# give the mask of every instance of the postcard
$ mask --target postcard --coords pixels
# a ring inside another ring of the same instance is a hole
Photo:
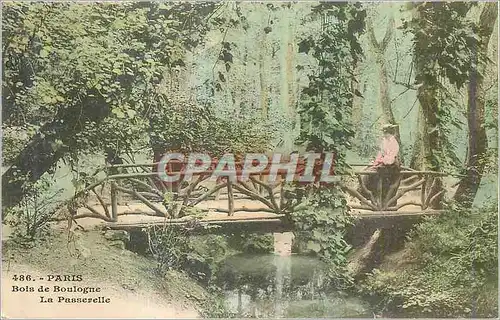
[[[1,314],[4,319],[263,318],[498,318],[498,2],[428,2],[202,1],[149,2],[145,1],[59,2],[3,1],[2,6],[2,248]]]

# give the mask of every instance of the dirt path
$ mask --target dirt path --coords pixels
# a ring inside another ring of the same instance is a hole
[[[4,263],[2,273],[2,297],[1,302],[2,318],[128,318],[199,318],[198,313],[192,309],[187,309],[169,304],[157,294],[139,290],[132,292],[109,282],[94,282],[84,279],[80,282],[61,282],[47,281],[47,274],[23,265]],[[71,287],[76,284],[80,287],[100,287],[102,292],[85,294],[79,293],[41,293],[37,291],[40,286],[48,286],[52,292],[55,285],[63,287]],[[58,303],[58,296],[70,297],[105,297],[110,299],[110,303]],[[30,283],[12,280],[14,275],[29,274],[37,280]],[[14,286],[25,287],[26,285],[34,287],[35,292],[12,292]],[[39,299],[42,295],[46,297],[53,297],[54,303],[41,303]]]

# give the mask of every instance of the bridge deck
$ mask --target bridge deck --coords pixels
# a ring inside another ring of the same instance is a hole
[[[234,201],[239,204],[238,209],[251,211],[236,211],[233,216],[229,216],[224,212],[218,212],[214,210],[225,208],[214,201],[209,201],[202,203],[196,207],[205,211],[197,220],[201,225],[210,226],[223,226],[234,228],[234,224],[240,224],[241,228],[254,230],[266,230],[278,232],[282,229],[288,229],[284,222],[285,216],[269,212],[259,211],[259,207],[264,209],[258,201],[246,200]],[[142,203],[130,203],[130,204],[118,206],[118,222],[105,222],[104,227],[112,229],[138,229],[146,227],[163,225],[167,223],[170,225],[184,225],[197,218],[190,216],[174,219],[168,219],[164,217],[153,216],[154,211],[146,205]],[[351,215],[363,219],[368,219],[402,217],[416,217],[439,214],[442,211],[434,210],[421,211],[417,206],[416,208],[409,208],[404,211],[380,211],[376,212],[364,210],[352,210]],[[87,208],[80,208],[78,214],[89,212]],[[103,208],[95,205],[94,210],[103,211]],[[155,205],[162,205],[158,203]]]

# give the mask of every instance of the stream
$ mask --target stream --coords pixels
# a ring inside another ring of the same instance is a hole
[[[283,257],[272,254],[249,254],[245,253],[229,257],[221,264],[216,278],[219,286],[224,290],[224,300],[226,309],[237,317],[276,318],[333,318],[372,318],[373,314],[370,310],[367,302],[343,292],[329,288],[326,282],[326,265],[314,257],[295,255]]]

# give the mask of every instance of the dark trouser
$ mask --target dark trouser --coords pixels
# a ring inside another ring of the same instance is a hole
[[[388,165],[390,166],[370,167],[365,170],[370,171],[377,172],[377,174],[363,175],[361,180],[364,185],[368,191],[372,193],[376,201],[379,202],[380,196],[383,202],[387,199],[388,193],[391,188],[394,184],[399,183],[400,177],[400,167],[397,165]],[[360,187],[359,192],[366,198],[370,200],[369,194]],[[392,198],[395,194],[399,186],[395,186],[390,195],[388,196]],[[393,201],[392,203],[388,204],[388,207],[395,206],[397,201]],[[382,179],[382,190],[379,190],[379,183]]]

